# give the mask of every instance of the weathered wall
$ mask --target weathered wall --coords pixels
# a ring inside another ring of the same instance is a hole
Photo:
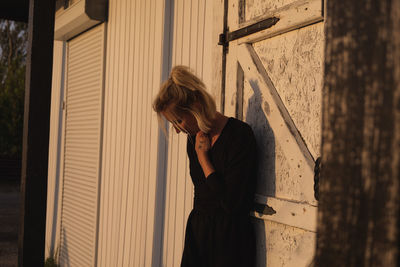
[[[255,219],[255,228],[258,234],[257,239],[257,251],[258,255],[257,260],[257,266],[261,267],[270,266],[274,267],[277,266],[293,267],[302,266],[309,266],[313,258],[313,250],[309,250],[315,246],[316,236],[314,232],[309,231],[266,220]]]
[[[293,0],[275,0],[271,1],[259,0],[244,0],[245,4],[244,6],[245,12],[245,16],[244,16],[246,21],[252,20],[258,17],[275,11],[280,8],[284,7],[294,2]]]
[[[288,208],[279,207],[275,204],[270,206],[276,209],[277,213],[273,215],[264,215],[255,220],[257,232],[257,266],[308,266],[313,260],[315,250],[316,232],[315,225],[316,215],[315,210],[316,200],[305,203],[305,193],[304,188],[305,180],[310,181],[314,177],[303,177],[301,169],[305,168],[305,163],[294,166],[284,138],[277,134],[276,124],[268,118],[268,110],[274,107],[264,98],[265,92],[257,85],[261,82],[246,78],[245,70],[243,90],[243,119],[253,127],[258,142],[260,157],[259,176],[257,194],[273,199],[272,203],[286,203],[294,206],[299,205],[300,213],[312,212],[308,219],[312,221],[313,227],[306,227],[301,221],[307,221],[307,216],[303,219],[298,212],[291,212],[289,216],[282,215]],[[320,156],[321,142],[321,114],[324,53],[324,22],[310,23],[304,27],[300,26],[302,14],[298,13],[299,26],[292,25],[287,20],[287,29],[275,35],[273,26],[270,30],[269,36],[256,38],[252,45],[256,54],[260,60],[265,71],[278,95],[311,155],[315,159]],[[246,0],[242,5],[244,12],[243,27],[259,19],[275,16],[283,20],[285,15],[298,5],[299,1],[256,1]],[[232,111],[240,91],[228,91],[227,99],[228,109]],[[237,53],[234,46],[232,44],[230,51]],[[274,216],[283,218],[280,223]],[[278,22],[276,26],[282,28]],[[298,19],[293,16],[293,20]],[[251,40],[251,36],[246,39]]]
[[[292,118],[314,157],[319,156],[320,146],[322,80],[323,68],[323,47],[324,43],[323,22],[297,30],[256,43],[254,47],[258,54]],[[260,157],[259,178],[257,193],[282,199],[298,200],[302,199],[302,187],[303,177],[296,176],[288,163],[288,161],[275,137],[266,117],[260,107],[262,100],[255,92],[247,80],[244,80],[244,119],[251,124],[255,132],[261,153]],[[258,266],[307,266],[313,259],[316,236],[315,232],[309,231],[273,222],[266,220],[256,222],[258,234],[258,256]],[[297,219],[293,215],[293,220]]]
[[[305,141],[314,158],[320,155],[321,125],[321,109],[324,37],[323,32],[324,23],[319,23],[256,43],[254,47],[297,128]],[[286,158],[282,153],[279,143],[275,142],[272,134],[265,131],[269,127],[264,114],[251,109],[251,106],[257,107],[258,103],[250,102],[255,100],[254,91],[246,80],[245,82],[245,99],[249,99],[247,104],[245,100],[244,107],[250,107],[245,113],[247,122],[254,126],[263,153],[260,171],[265,178],[259,181],[268,183],[259,185],[258,192],[263,194],[272,195],[282,198],[300,200],[302,177],[297,177],[292,174]]]

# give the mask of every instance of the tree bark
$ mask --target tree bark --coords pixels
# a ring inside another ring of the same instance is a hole
[[[399,232],[400,116],[400,0],[333,1],[327,0],[327,5],[324,94],[323,99],[322,150],[322,166],[320,184],[320,200],[319,204],[316,265],[326,267],[335,266],[398,266]]]

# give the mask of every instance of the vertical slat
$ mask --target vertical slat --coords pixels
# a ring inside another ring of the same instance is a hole
[[[175,246],[174,253],[175,265],[179,265],[181,256],[183,249],[184,234],[185,224],[186,226],[185,217],[184,207],[185,195],[185,181],[191,177],[185,177],[186,171],[187,162],[186,147],[186,140],[187,136],[182,133],[179,136],[178,150],[179,152],[177,160],[178,162],[178,170],[176,200],[177,198],[175,225],[176,223],[175,240]],[[196,3],[191,1],[184,1],[183,12],[181,16],[183,18],[182,27],[182,39],[180,51],[182,55],[182,60],[179,64],[189,65],[190,61],[190,41],[191,43],[190,34],[191,28],[192,26],[190,22],[191,18],[191,5]]]
[[[114,219],[115,217],[113,213],[115,210],[113,207],[114,202],[112,200],[115,193],[115,178],[115,168],[114,166],[115,162],[115,158],[116,140],[111,136],[116,136],[117,114],[117,109],[118,105],[117,100],[117,89],[114,83],[118,72],[116,70],[118,63],[114,61],[117,56],[118,48],[117,46],[118,42],[118,21],[116,18],[114,21],[112,30],[114,37],[112,41],[110,52],[112,53],[112,67],[110,71],[111,78],[112,84],[110,84],[111,95],[111,107],[110,134],[110,152],[109,156],[110,164],[108,179],[109,183],[108,182],[109,189],[110,194],[107,203],[107,213],[112,213],[108,215],[108,223],[106,243],[106,256],[107,254],[105,265],[107,266],[110,264],[112,256],[113,240],[113,235],[112,231]],[[114,7],[114,16],[117,17],[117,4]]]
[[[124,24],[124,34],[126,37],[123,44],[129,43],[124,48],[125,55],[124,58],[124,69],[128,72],[123,71],[125,75],[123,79],[125,95],[124,100],[124,106],[126,111],[126,115],[124,121],[124,140],[122,152],[123,154],[121,162],[123,162],[122,171],[121,203],[120,207],[121,211],[121,215],[119,225],[119,237],[117,249],[117,266],[123,266],[123,257],[124,253],[127,221],[127,209],[128,203],[127,201],[128,195],[129,165],[129,148],[131,144],[131,140],[130,138],[131,132],[130,119],[132,115],[132,111],[129,104],[131,103],[129,101],[132,97],[132,90],[129,90],[131,67],[130,61],[131,57],[131,32],[130,28],[131,24],[131,18],[130,7],[131,1],[127,1],[122,9],[122,16],[127,20]]]
[[[167,248],[172,248],[173,241],[169,241],[173,238],[173,223],[171,219],[174,210],[172,206],[171,189],[173,186],[173,168],[171,167],[173,162],[174,149],[173,145],[174,137],[172,133],[174,131],[171,126],[170,129],[168,139],[168,149],[169,147],[168,160],[167,173],[166,196],[165,207],[166,205],[165,218],[165,223],[163,253],[163,265],[169,266],[172,264],[171,259],[172,261],[170,250]],[[176,49],[178,25],[178,17],[179,19],[178,10],[178,1],[174,1],[174,8],[173,15],[174,13],[173,23],[173,27],[172,54],[172,65],[174,65],[176,61]]]
[[[161,76],[161,66],[160,62],[162,58],[162,53],[157,44],[161,44],[163,36],[164,19],[165,2],[162,0],[153,0],[152,12],[151,17],[154,18],[159,18],[163,23],[157,23],[153,20],[151,29],[152,35],[151,45],[152,65],[148,65],[151,70],[151,83],[149,89],[151,93],[149,97],[149,103],[151,103],[156,94],[157,94]],[[154,207],[154,209],[149,208],[147,211],[148,221],[146,225],[148,224],[146,242],[146,259],[145,266],[159,266],[160,262],[153,262],[154,256],[158,256],[160,260],[159,240],[162,226],[159,221],[159,212],[156,206],[156,200],[162,199],[160,195],[156,190],[157,182],[156,179],[149,179],[148,202],[149,207]],[[150,141],[149,152],[149,177],[157,177],[158,172],[163,172],[165,171],[159,167],[158,157],[165,160],[164,150],[162,149],[163,143],[158,144],[159,134],[158,120],[156,115],[150,108],[149,113]],[[155,190],[149,190],[153,187]],[[165,42],[162,46],[166,46]],[[160,63],[160,67],[156,65]],[[159,183],[164,182],[160,180]]]
[[[140,266],[140,246],[137,244],[140,244],[142,232],[141,226],[143,198],[143,186],[144,180],[142,174],[143,154],[143,128],[142,130],[143,122],[143,109],[139,108],[138,112],[139,118],[139,127],[136,129],[139,133],[139,139],[137,145],[140,157],[137,160],[139,164],[135,173],[135,178],[139,180],[138,189],[137,200],[138,204],[137,211],[137,217],[135,227],[136,234],[135,243],[134,262],[134,266]],[[143,84],[143,74],[144,54],[144,50],[145,42],[144,44],[145,28],[145,13],[147,1],[141,1],[140,26],[140,41],[139,49],[140,53],[139,64],[140,67],[138,71],[139,78],[138,79],[138,87],[139,92],[138,97],[139,102],[137,104],[139,107],[143,100],[144,89]]]
[[[150,248],[152,248],[149,243],[153,240],[151,233],[154,233],[154,229],[152,226],[154,223],[154,214],[149,216],[148,210],[154,210],[148,207],[154,207],[154,203],[153,199],[150,199],[150,188],[155,188],[155,184],[152,183],[152,179],[146,179],[145,200],[146,206],[143,211],[145,229],[143,239],[142,251],[143,255],[143,266],[150,265],[152,257],[147,255],[151,253]],[[154,66],[153,67],[154,62],[155,32],[155,20],[154,22],[156,8],[155,4],[155,0],[151,0],[149,6],[149,24],[148,35],[149,33],[148,59],[146,68],[147,70],[147,94],[144,103],[148,104],[152,103],[153,72]],[[146,140],[145,177],[150,177],[151,169],[151,144],[153,140],[157,140],[151,135],[152,129],[152,109],[146,109],[146,120],[145,118],[146,127],[145,125],[147,141]]]
[[[141,17],[140,15],[142,11],[141,8],[142,1],[136,1],[135,6],[135,21],[134,30],[135,34],[134,49],[134,68],[132,90],[133,88],[134,92],[132,103],[135,107],[134,112],[134,116],[132,124],[133,132],[134,132],[133,139],[133,145],[131,148],[133,151],[133,158],[131,161],[130,176],[132,180],[132,202],[130,210],[130,220],[131,222],[129,231],[130,231],[129,249],[126,253],[128,254],[129,266],[134,266],[133,262],[136,258],[135,251],[136,247],[137,221],[138,215],[137,217],[138,201],[139,201],[138,196],[139,192],[138,188],[139,182],[140,177],[137,176],[138,162],[139,157],[140,159],[140,153],[137,146],[139,138],[138,129],[138,124],[140,119],[139,112],[140,107],[137,104],[138,99],[138,95],[140,88],[138,82],[138,76],[140,65],[138,62],[140,56],[139,45],[141,40],[140,35],[140,24]]]
[[[109,193],[109,188],[108,184],[109,180],[104,179],[109,176],[109,162],[108,158],[103,155],[109,155],[110,148],[109,143],[109,138],[110,134],[109,131],[110,127],[107,127],[110,121],[109,115],[110,117],[111,112],[109,112],[110,106],[109,100],[113,98],[110,97],[110,91],[108,90],[110,81],[109,76],[105,75],[104,105],[103,143],[102,171],[101,183],[100,213],[99,226],[98,253],[98,257],[97,262],[98,266],[103,266],[106,258],[106,249],[103,241],[107,239],[106,236],[107,222],[103,214],[107,212],[106,205]],[[107,48],[111,47],[110,46],[110,42],[113,31],[110,31],[110,28],[113,23],[112,19],[114,18],[113,13],[113,1],[110,1],[109,10],[110,18],[107,24]],[[107,74],[109,73],[111,68],[110,54],[107,50],[106,57],[107,57],[106,62],[107,62],[105,72]]]
[[[56,251],[60,239],[59,230],[60,205],[58,205],[62,191],[60,189],[60,164],[62,147],[61,149],[61,140],[63,120],[63,114],[62,103],[64,95],[64,63],[65,43],[60,41],[54,41],[54,47],[52,84],[50,126],[49,153],[48,172],[48,181],[46,223],[46,245],[45,258],[51,257],[51,253]]]
[[[119,137],[115,139],[115,144],[113,147],[114,160],[112,172],[112,204],[112,228],[110,228],[110,238],[109,242],[111,243],[110,252],[110,257],[108,260],[108,265],[112,264],[116,258],[117,235],[119,224],[119,207],[118,202],[120,195],[119,196],[120,172],[120,165],[121,161],[120,156],[120,152],[122,133],[121,129],[122,123],[122,106],[123,92],[121,86],[121,71],[122,67],[121,54],[122,47],[121,46],[121,40],[123,35],[122,31],[123,23],[122,18],[117,20],[115,25],[116,29],[116,42],[115,46],[116,52],[116,63],[114,66],[114,70],[115,76],[113,90],[116,94],[115,101],[115,131],[114,135]],[[118,3],[117,14],[120,15],[122,11],[123,1],[121,0]]]
[[[189,35],[190,41],[189,46],[189,61],[188,65],[192,70],[196,70],[197,62],[197,50],[199,46],[198,42],[199,16],[198,12],[201,1],[192,1],[190,11],[190,21],[189,25],[190,31],[189,30],[190,36]],[[183,200],[184,198],[183,216],[181,216],[180,220],[183,226],[181,230],[183,238],[182,239],[182,246],[184,243],[184,236],[186,227],[186,223],[188,215],[192,208],[193,190],[193,184],[190,177],[189,168],[186,163],[184,168],[184,172],[182,175],[184,182],[184,193]]]
[[[175,143],[178,142],[178,137],[172,132],[175,130],[171,130],[169,136],[170,143],[169,144],[171,151],[170,157],[169,174],[167,177],[167,181],[169,181],[167,189],[167,197],[168,213],[166,213],[166,220],[168,220],[166,231],[167,235],[166,241],[166,245],[164,247],[164,255],[166,255],[166,259],[165,264],[168,266],[174,266],[174,249],[175,226],[176,204],[176,195],[177,173],[176,160],[178,153]],[[179,42],[182,30],[182,14],[183,2],[179,1],[175,1],[174,22],[174,28],[173,49],[173,56],[172,65],[175,65],[177,61],[181,60],[180,54],[176,51],[178,51]]]
[[[173,180],[170,192],[170,212],[170,235],[168,249],[167,247],[170,258],[168,263],[172,266],[177,266],[177,260],[176,254],[178,253],[176,245],[177,240],[176,238],[178,229],[177,228],[177,222],[178,212],[177,208],[178,196],[178,187],[179,173],[179,158],[180,154],[179,147],[180,137],[179,135],[175,135],[174,130],[170,133],[174,135],[173,142],[171,143],[171,147],[173,150],[172,163],[171,167],[172,171],[170,179]],[[176,38],[174,50],[174,58],[173,65],[182,64],[183,57],[182,52],[183,33],[184,27],[184,7],[185,1],[176,1],[176,5],[177,7],[175,16],[177,17],[176,33],[175,38]]]
[[[115,126],[113,135],[118,137],[115,141],[112,151],[113,155],[113,165],[111,178],[112,180],[112,201],[111,216],[112,220],[111,222],[112,228],[109,229],[110,233],[109,241],[111,245],[109,249],[110,251],[110,255],[107,264],[111,265],[114,261],[116,257],[117,235],[119,224],[118,216],[119,212],[119,207],[118,202],[119,196],[119,183],[120,177],[119,173],[120,169],[120,159],[121,133],[122,103],[121,77],[121,49],[122,51],[121,42],[121,37],[124,35],[121,33],[123,25],[121,19],[117,19],[115,26],[116,35],[115,48],[116,52],[115,57],[116,63],[114,66],[114,85],[112,89],[114,91],[115,103],[114,124]],[[118,16],[121,14],[123,4],[120,0],[116,9]]]
[[[131,138],[129,170],[129,189],[128,193],[130,204],[128,207],[127,218],[128,218],[127,225],[127,230],[125,234],[128,238],[124,247],[124,262],[123,266],[132,266],[133,259],[132,255],[135,248],[134,237],[135,231],[136,213],[138,201],[136,197],[138,192],[137,189],[138,179],[136,179],[135,173],[137,164],[137,160],[140,156],[136,148],[137,140],[137,131],[138,111],[139,107],[135,102],[138,98],[137,74],[139,66],[136,63],[139,56],[139,42],[140,40],[139,35],[140,5],[140,1],[134,1],[134,5],[131,10],[131,13],[134,18],[132,28],[134,37],[133,40],[133,55],[132,62],[129,63],[133,65],[132,81],[130,84],[131,89],[133,92],[131,102],[132,116],[131,127],[132,131]]]
[[[199,44],[197,50],[198,55],[197,56],[197,73],[201,78],[203,75],[203,67],[204,69],[203,60],[203,52],[205,45],[204,41],[205,29],[205,25],[206,15],[205,10],[206,12],[205,5],[205,0],[199,0],[199,4],[200,3],[198,12],[199,14],[199,21],[198,28],[199,26],[198,33],[199,37],[198,38],[198,42]],[[208,68],[211,66],[205,66]]]
[[[120,65],[122,66],[122,70],[120,71],[119,86],[117,87],[123,88],[122,94],[122,102],[121,104],[123,112],[121,119],[121,134],[120,134],[122,142],[120,148],[120,153],[121,157],[119,161],[119,168],[120,172],[116,180],[119,181],[119,198],[118,202],[119,215],[116,223],[115,232],[118,233],[116,241],[117,243],[115,247],[115,259],[116,265],[121,266],[120,262],[122,261],[123,245],[126,217],[126,209],[127,203],[126,199],[127,177],[127,164],[126,160],[127,158],[126,151],[130,141],[126,139],[130,132],[127,127],[128,109],[128,95],[131,90],[128,90],[127,81],[127,77],[130,73],[124,70],[128,70],[129,49],[127,49],[128,45],[126,45],[129,40],[129,25],[126,21],[130,19],[127,6],[129,1],[121,1],[120,8],[121,6],[120,13],[122,17],[121,36],[120,40],[121,44],[120,51]]]
[[[115,140],[111,137],[115,135],[113,124],[115,123],[114,111],[116,106],[115,103],[115,92],[113,84],[115,71],[114,69],[115,65],[114,59],[116,52],[116,30],[115,32],[116,24],[116,7],[117,9],[116,1],[110,1],[110,19],[108,23],[109,29],[109,33],[107,55],[109,55],[108,65],[110,66],[106,74],[109,79],[107,83],[106,91],[108,91],[108,99],[109,107],[106,111],[108,120],[105,124],[105,129],[108,134],[106,142],[108,143],[106,153],[104,153],[104,159],[107,159],[107,170],[103,174],[103,186],[108,192],[102,197],[105,198],[104,205],[105,209],[103,219],[105,227],[104,232],[104,238],[101,243],[104,247],[103,254],[105,257],[102,266],[107,266],[109,262],[111,250],[111,242],[110,242],[112,233],[110,229],[112,226],[112,217],[109,213],[112,208],[112,203],[110,200],[113,194],[113,185],[112,181],[113,165],[112,159],[114,154]]]
[[[201,3],[200,4],[201,0],[196,2],[191,2],[190,19],[190,48],[189,67],[192,69],[196,69],[197,57],[197,47],[199,46],[198,41],[199,18],[198,10]]]
[[[139,266],[144,266],[145,250],[145,238],[147,226],[146,224],[147,214],[148,181],[149,180],[145,178],[148,177],[148,161],[146,155],[148,152],[149,135],[148,120],[149,122],[148,115],[149,110],[142,107],[143,112],[142,117],[142,125],[141,130],[143,135],[142,140],[144,140],[142,148],[142,172],[141,176],[143,181],[142,191],[142,195],[141,199],[143,200],[141,210],[141,219],[140,244],[141,244],[139,252]],[[142,105],[147,104],[149,91],[149,72],[148,67],[151,57],[149,48],[151,44],[150,39],[151,30],[150,32],[151,19],[150,15],[151,7],[151,1],[147,0],[145,5],[144,38],[144,46],[143,55],[144,57],[142,66],[143,70],[143,87],[146,90],[143,90]]]

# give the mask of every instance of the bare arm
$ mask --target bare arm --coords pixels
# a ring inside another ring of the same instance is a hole
[[[211,146],[209,136],[201,131],[196,134],[196,141],[195,148],[199,162],[203,170],[204,174],[206,178],[215,171],[214,167],[211,163],[208,154],[208,152]]]

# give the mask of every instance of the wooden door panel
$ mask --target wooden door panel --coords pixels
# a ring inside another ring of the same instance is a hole
[[[323,1],[319,0],[300,0],[296,1],[290,0],[279,0],[267,1],[257,0],[251,1],[245,0],[241,0],[237,9],[232,4],[231,8],[235,10],[239,15],[238,19],[235,20],[237,26],[230,24],[230,29],[233,30],[244,27],[265,19],[275,17],[280,20],[272,27],[247,36],[237,41],[240,43],[251,43],[278,35],[305,26],[318,22],[323,20]]]
[[[323,23],[318,23],[305,28],[292,31],[280,36],[276,36],[253,44],[254,49],[259,57],[270,78],[301,135],[314,158],[319,157],[321,134],[320,128],[321,120],[321,104],[323,71],[323,49],[324,45],[323,30],[324,30]]]
[[[262,100],[261,107],[274,133],[275,139],[279,143],[286,158],[292,174],[295,179],[298,177],[303,181],[300,183],[301,189],[301,198],[299,201],[315,204],[313,188],[313,176],[314,160],[291,118],[284,105],[281,99],[252,46],[248,44],[238,45],[238,61],[244,72],[245,77],[249,82],[253,89],[255,94],[259,96]]]
[[[265,214],[254,211],[253,216],[262,220],[256,220],[257,240],[257,266],[308,266],[314,257],[316,230],[317,202],[314,197],[314,159],[320,156],[320,137],[322,74],[323,52],[323,4],[323,0],[273,0],[269,1],[253,0],[229,0],[228,15],[228,24],[229,32],[242,33],[259,25],[268,25],[263,22],[273,19],[275,24],[257,32],[243,36],[238,39],[230,39],[226,58],[225,97],[224,113],[229,116],[235,116],[249,123],[253,128],[258,143],[260,162],[257,191],[255,202],[266,205]]]
[[[289,226],[269,220],[257,220],[255,223],[255,228],[258,234],[257,237],[257,266],[260,267],[301,267],[299,266],[309,267],[313,259],[313,255],[312,251],[315,244],[315,233],[305,230]],[[267,255],[265,252],[267,250]]]

